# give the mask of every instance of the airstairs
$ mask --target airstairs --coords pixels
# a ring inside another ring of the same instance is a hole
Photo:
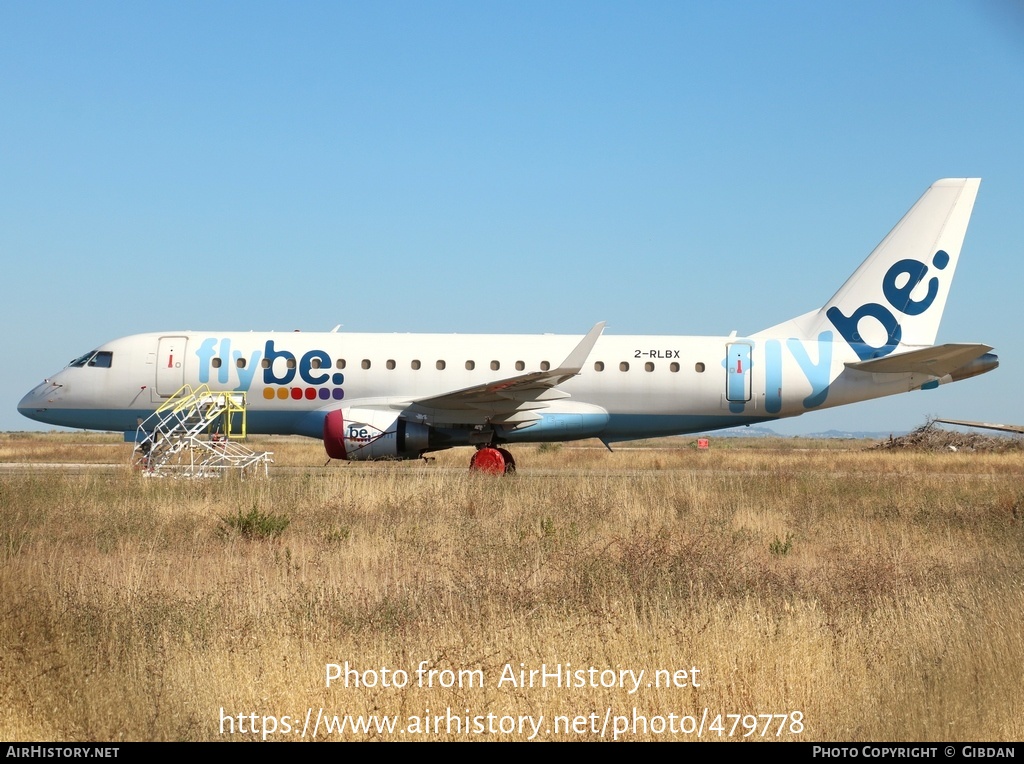
[[[256,452],[239,442],[246,434],[246,397],[244,392],[226,391],[212,391],[206,384],[194,388],[186,384],[140,424],[137,432],[133,463],[148,476],[203,477],[218,476],[229,470],[236,470],[241,476],[262,474],[267,477],[272,452]]]

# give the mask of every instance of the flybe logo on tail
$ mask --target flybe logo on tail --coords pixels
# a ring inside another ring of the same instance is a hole
[[[882,279],[882,291],[889,307],[875,302],[863,304],[848,317],[836,306],[827,309],[826,315],[841,335],[850,345],[862,360],[883,357],[891,353],[902,339],[902,325],[890,307],[907,316],[918,316],[927,311],[938,295],[939,279],[934,276],[927,280],[927,293],[919,300],[914,300],[911,295],[929,272],[929,266],[915,259],[903,259],[893,264]],[[880,347],[867,344],[858,330],[860,320],[871,317],[880,323],[886,334],[886,340]],[[936,270],[943,270],[949,265],[950,257],[944,250],[938,250],[932,258],[932,264]]]
[[[274,340],[268,340],[262,350],[254,350],[247,356],[238,350],[233,350],[230,338],[206,338],[194,352],[199,360],[198,369],[199,383],[209,384],[215,370],[216,382],[225,385],[232,383],[232,373],[237,381],[236,390],[248,391],[259,371],[264,389],[264,398],[339,400],[343,398],[344,375],[339,371],[331,372],[332,359],[326,351],[313,349],[298,357],[290,351],[276,348]],[[328,384],[339,385],[332,389]]]

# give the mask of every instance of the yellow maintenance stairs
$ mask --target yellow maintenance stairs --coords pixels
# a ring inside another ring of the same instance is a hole
[[[246,437],[246,396],[244,392],[226,391],[212,391],[207,384],[194,388],[186,384],[139,425],[133,457],[133,464],[149,476],[207,477],[220,475],[229,470],[236,470],[242,475],[259,474],[260,468],[266,477],[273,452],[256,452],[237,441]]]

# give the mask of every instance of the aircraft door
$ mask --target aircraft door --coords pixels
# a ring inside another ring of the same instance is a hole
[[[750,400],[752,387],[750,372],[751,345],[747,343],[732,343],[727,346],[727,378],[726,399],[731,402],[744,402]]]
[[[158,396],[164,398],[170,397],[184,385],[184,363],[187,338],[179,336],[167,336],[159,339],[156,363],[156,388]]]

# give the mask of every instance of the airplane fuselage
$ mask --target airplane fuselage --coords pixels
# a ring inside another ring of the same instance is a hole
[[[411,402],[410,389],[420,398],[556,366],[579,339],[565,335],[456,335],[304,333],[214,333],[180,332],[135,335],[104,344],[95,352],[107,354],[102,365],[69,366],[30,392],[18,407],[27,415],[42,422],[92,429],[129,431],[183,385],[247,392],[249,432],[322,436],[324,410],[352,405],[403,407]],[[571,396],[546,405],[537,424],[507,434],[507,442],[569,439],[573,434],[615,441],[703,431],[799,415],[808,411],[901,392],[937,381],[921,374],[890,375],[883,385],[864,372],[844,372],[843,360],[851,360],[830,337],[812,341],[792,337],[762,338],[604,335],[598,340],[581,372],[558,388]],[[455,424],[478,425],[485,419],[468,412]]]
[[[498,466],[514,463],[501,444],[599,438],[607,443],[712,430],[800,415],[806,412],[957,381],[994,369],[999,363],[986,344],[934,344],[980,181],[976,179],[946,179],[935,182],[823,307],[745,337],[631,336],[603,335],[604,323],[597,324],[582,338],[566,335],[516,335],[170,332],[135,335],[110,342],[79,358],[26,395],[18,407],[27,416],[42,422],[83,428],[132,431],[183,386],[246,393],[248,432],[321,436],[329,456],[346,459],[413,458],[432,451],[468,443],[493,452],[487,457]]]

